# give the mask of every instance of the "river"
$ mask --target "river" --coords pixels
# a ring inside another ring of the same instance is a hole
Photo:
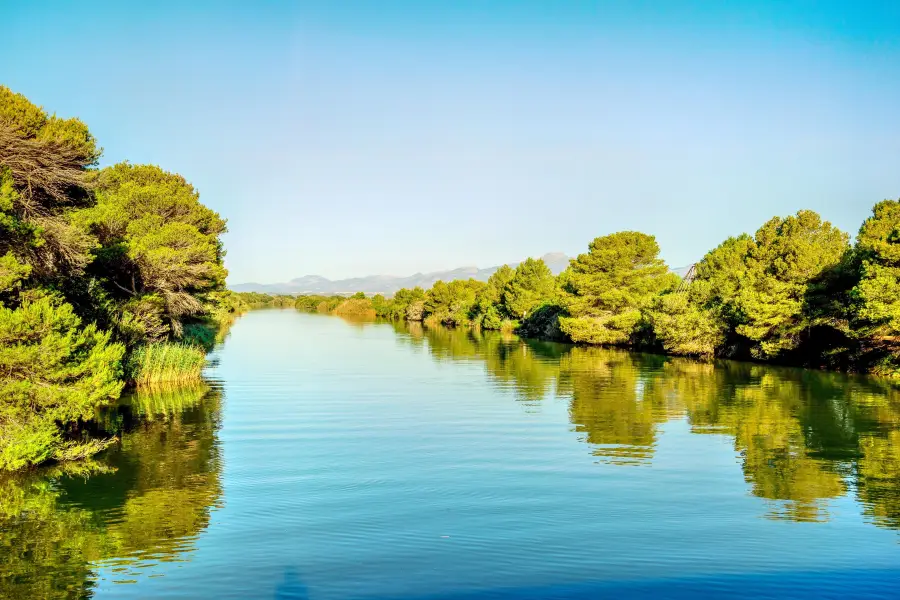
[[[93,461],[0,480],[0,597],[19,598],[452,598],[481,599],[635,597],[895,597],[900,585],[900,390],[878,379],[733,362],[704,363],[658,356],[520,340],[513,335],[353,321],[286,310],[260,310],[241,317],[214,356],[204,386],[141,394],[98,417],[97,428],[120,435],[120,442]]]

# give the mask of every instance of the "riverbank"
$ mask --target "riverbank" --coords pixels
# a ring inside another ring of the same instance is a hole
[[[516,331],[526,336],[591,345],[617,347],[706,359],[717,357],[819,369],[868,373],[900,380],[900,225],[900,200],[887,200],[877,203],[853,240],[814,212],[803,209],[792,216],[771,218],[755,232],[727,239],[679,277],[662,261],[655,237],[631,230],[598,237],[556,277],[540,259],[529,259],[513,267],[501,266],[485,282],[473,279],[436,282],[430,289],[400,289],[390,297],[360,292],[352,297],[299,296],[292,302],[298,309],[329,313],[374,314],[382,318],[478,329]],[[283,296],[269,298],[283,306],[292,300]]]
[[[208,351],[235,316],[245,309],[225,287],[222,238],[226,220],[200,202],[199,194],[183,176],[152,166],[124,162],[98,169],[101,148],[85,124],[76,118],[60,118],[0,85],[0,471],[25,469],[44,462],[80,459],[93,453],[103,445],[85,434],[80,424],[94,417],[97,410],[117,400],[127,386],[197,382]]]

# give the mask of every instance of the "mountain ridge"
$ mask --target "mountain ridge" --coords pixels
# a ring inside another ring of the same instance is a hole
[[[482,269],[475,266],[465,266],[452,269],[425,273],[419,272],[409,276],[375,275],[334,280],[317,275],[307,275],[292,279],[287,282],[267,284],[252,282],[236,284],[228,287],[233,291],[296,295],[309,294],[335,295],[350,294],[362,291],[367,294],[391,294],[402,288],[410,288],[419,286],[425,289],[430,288],[435,281],[473,278],[484,282],[503,265],[499,265]],[[560,252],[551,252],[540,257],[555,275],[563,271],[569,264],[570,257]],[[520,263],[506,263],[513,268]]]

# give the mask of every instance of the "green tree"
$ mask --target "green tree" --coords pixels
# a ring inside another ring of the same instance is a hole
[[[687,288],[679,293],[664,294],[655,299],[652,308],[647,312],[655,337],[669,354],[709,357],[721,352],[723,346],[734,334],[734,328],[740,317],[735,300],[747,277],[746,257],[755,242],[751,236],[744,234],[737,237],[731,237],[705,255],[703,259],[694,266],[694,278]]]
[[[556,284],[555,278],[542,259],[528,258],[517,266],[513,276],[506,285],[503,294],[503,303],[508,313],[518,319],[525,318],[533,310],[548,300],[554,292]]]
[[[722,321],[716,318],[717,313],[709,309],[690,295],[683,293],[671,293],[658,296],[648,314],[654,333],[666,352],[678,355],[709,357],[714,356],[725,340],[726,329]]]
[[[711,356],[727,346],[729,353],[770,360],[782,357],[788,351],[799,352],[815,327],[834,324],[835,303],[830,300],[833,275],[849,251],[848,236],[812,211],[801,210],[795,215],[784,218],[776,217],[764,224],[753,237],[746,235],[728,239],[709,253],[696,266],[695,278],[682,298],[672,295],[659,298],[650,312],[654,332],[667,351],[677,354]],[[804,362],[819,360],[806,355],[794,358]]]
[[[435,323],[441,323],[449,325],[468,325],[471,321],[479,292],[485,287],[485,283],[471,279],[466,280],[455,280],[448,283],[439,280],[425,293],[424,306],[424,314],[425,318]]]
[[[666,276],[668,270],[664,262],[658,258],[659,248],[654,237],[640,232],[625,231],[597,238],[589,245],[589,252],[578,256],[561,276],[562,289],[565,293],[561,301],[569,316],[559,318],[560,329],[574,341],[596,344],[624,344],[630,341],[642,317],[642,311],[665,286],[669,280]]]
[[[411,305],[421,302],[424,298],[425,294],[424,290],[417,286],[412,289],[402,288],[396,292],[390,300],[386,300],[384,305],[379,315],[388,318],[395,320],[403,320],[408,318],[407,314]],[[420,316],[413,320],[422,320]]]
[[[735,299],[735,313],[741,315],[735,331],[750,340],[752,354],[759,358],[774,358],[784,351],[796,349],[803,340],[803,334],[811,325],[807,308],[807,300],[810,289],[828,270],[837,266],[849,247],[847,234],[834,227],[813,211],[801,210],[794,216],[773,218],[758,230],[745,258],[746,272]]]
[[[83,326],[71,306],[46,296],[35,299],[25,299],[20,308],[14,310],[0,306],[0,469],[17,469],[53,458],[76,457],[80,452],[77,444],[66,442],[59,424],[92,417],[97,407],[118,397],[121,390],[121,361],[124,351],[122,345],[110,343],[110,333],[98,331],[94,325]],[[86,451],[97,446],[81,446]]]
[[[375,294],[371,300],[372,307],[375,311],[377,317],[388,317],[391,309],[390,301],[387,300],[383,294]]]
[[[489,277],[485,286],[479,291],[475,304],[475,322],[486,329],[500,329],[505,319],[509,317],[503,302],[503,297],[508,284],[514,277],[515,271],[507,265],[502,265]]]
[[[857,334],[882,359],[875,369],[884,374],[900,375],[900,200],[885,200],[875,205],[872,216],[864,222],[857,236],[854,252],[858,267],[858,282],[851,291],[853,306],[853,324]]]
[[[155,166],[121,163],[98,172],[94,179],[97,187],[97,206],[78,212],[77,221],[97,237],[102,245],[92,266],[92,272],[106,283],[106,292],[121,300],[121,319],[143,334],[146,341],[159,341],[171,335],[181,336],[184,321],[205,316],[213,309],[209,294],[223,289],[226,273],[222,263],[224,250],[219,236],[225,232],[225,222],[215,212],[201,204],[196,190],[180,176],[166,172]]]
[[[76,119],[61,119],[47,114],[24,97],[0,85],[0,255],[14,258],[18,264],[28,266],[28,276],[42,283],[55,283],[62,277],[78,276],[90,259],[90,251],[96,241],[72,223],[73,210],[92,203],[86,169],[96,164],[100,152],[85,125]]]

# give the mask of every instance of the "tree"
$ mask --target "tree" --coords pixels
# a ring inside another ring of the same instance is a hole
[[[474,308],[475,316],[475,322],[485,329],[500,329],[505,319],[509,317],[503,302],[503,296],[507,286],[514,276],[514,270],[507,265],[501,265],[488,279],[486,284],[479,292],[476,299]]]
[[[875,205],[872,216],[863,223],[857,236],[854,253],[858,268],[858,282],[850,292],[853,307],[853,324],[858,336],[881,357],[882,364],[875,367],[883,374],[900,374],[900,200],[885,200]]]
[[[683,298],[660,298],[650,312],[655,334],[667,351],[678,354],[711,356],[727,346],[727,354],[748,355],[760,359],[774,359],[789,351],[799,351],[802,344],[809,341],[814,327],[834,323],[835,305],[827,299],[832,293],[834,275],[848,252],[848,236],[812,211],[801,210],[795,216],[770,218],[753,236],[746,235],[730,238],[708,253],[695,267],[695,278]],[[798,358],[804,363],[819,359],[803,356]]]
[[[787,350],[796,349],[803,340],[803,334],[811,324],[807,307],[807,297],[811,287],[830,269],[838,265],[849,247],[847,234],[834,227],[813,211],[801,210],[796,215],[785,218],[775,217],[763,225],[756,233],[753,244],[748,245],[744,262],[746,270],[734,301],[735,314],[739,314],[736,332],[751,341],[751,353],[757,358],[772,358]]]
[[[657,298],[648,312],[654,335],[668,353],[679,355],[710,357],[719,353],[730,337],[734,337],[734,328],[739,317],[734,300],[747,278],[746,258],[755,241],[751,236],[744,234],[728,239],[705,255],[703,259],[694,266],[694,279],[682,293],[664,294]]]
[[[667,353],[678,355],[709,357],[714,356],[725,340],[725,327],[723,322],[716,318],[716,312],[705,307],[698,301],[688,294],[682,293],[671,293],[658,296],[649,312],[649,318],[655,335]]]
[[[589,245],[589,252],[578,256],[561,276],[562,289],[565,293],[561,303],[570,316],[559,318],[560,329],[574,341],[596,344],[624,344],[629,341],[641,319],[641,312],[666,285],[668,268],[659,257],[659,247],[654,237],[640,232],[625,231],[597,238]]]
[[[35,299],[25,299],[19,309],[14,310],[0,306],[0,469],[17,469],[55,457],[62,458],[79,454],[77,445],[65,442],[58,423],[64,424],[80,419],[90,419],[99,405],[117,398],[122,388],[121,365],[125,347],[110,342],[110,332],[99,332],[94,325],[83,326],[70,305],[48,296],[42,296]]]
[[[0,85],[0,256],[11,256],[21,265],[28,265],[29,276],[44,282],[78,275],[90,259],[90,251],[96,241],[71,222],[72,210],[91,204],[86,168],[96,165],[100,152],[85,125],[76,119],[62,119],[47,114],[24,97]]]
[[[396,320],[402,320],[407,319],[407,311],[411,304],[421,301],[424,297],[425,293],[421,287],[416,286],[412,289],[402,288],[397,291],[391,299],[384,299],[380,302],[381,308],[375,306],[375,299],[373,299],[373,306],[379,316]],[[422,320],[420,315],[418,320]]]
[[[468,325],[473,314],[478,294],[485,286],[484,282],[469,279],[467,280],[454,280],[448,283],[439,280],[425,293],[424,306],[424,317],[434,322],[450,325]]]
[[[219,236],[225,232],[225,222],[215,212],[201,204],[196,190],[180,176],[166,172],[155,166],[121,163],[96,173],[97,205],[79,212],[76,221],[99,239],[101,246],[92,265],[91,272],[105,282],[108,293],[122,301],[122,318],[144,331],[147,341],[160,341],[171,335],[180,336],[183,324],[187,319],[201,317],[211,310],[208,294],[224,289],[226,272],[222,263],[224,250]]]
[[[508,313],[518,319],[525,318],[534,309],[549,299],[555,289],[556,281],[552,273],[542,259],[528,258],[517,266],[513,276],[507,283],[503,291],[503,303]]]

